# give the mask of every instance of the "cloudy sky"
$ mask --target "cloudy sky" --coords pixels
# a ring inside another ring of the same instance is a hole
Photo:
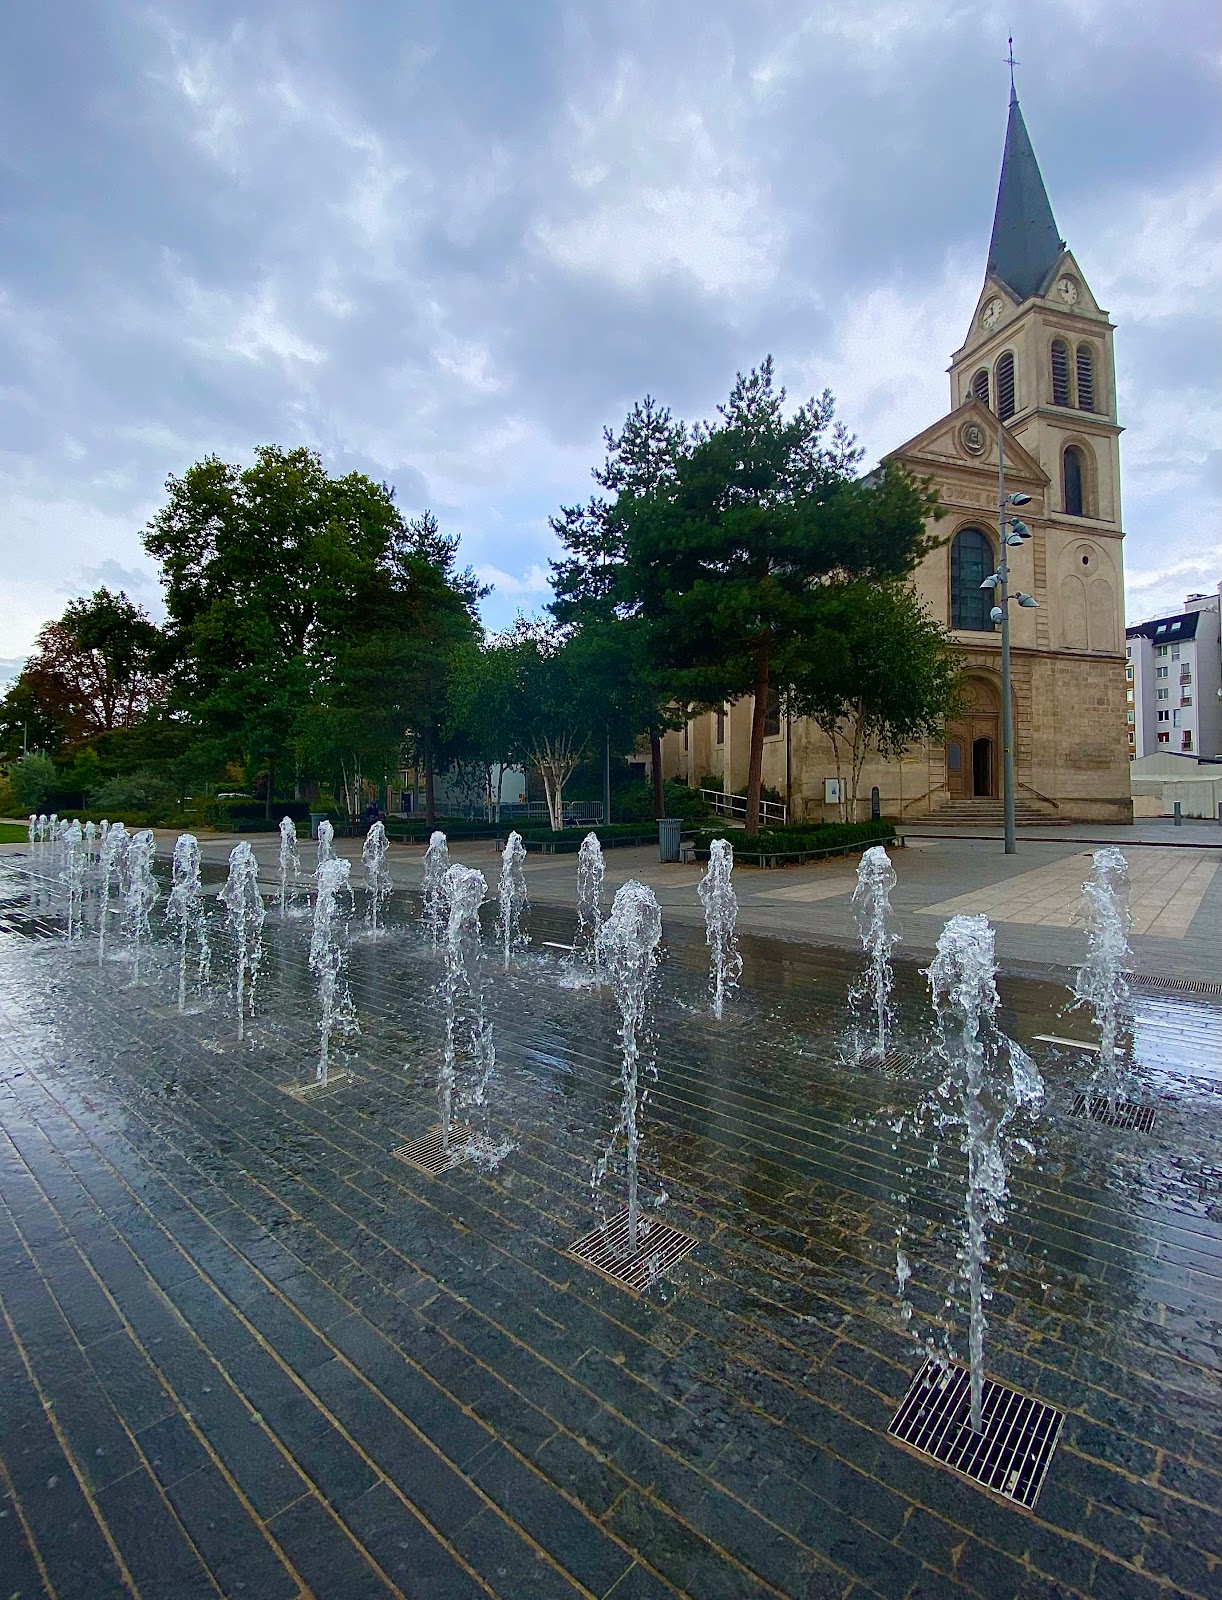
[[[157,574],[139,540],[167,479],[210,451],[243,462],[264,441],[318,448],[331,471],[362,470],[394,484],[408,513],[430,505],[495,591],[485,610],[492,625],[545,603],[550,512],[589,493],[603,428],[649,391],[687,419],[709,415],[740,369],[771,353],[793,399],[830,385],[873,460],[947,409],[946,361],[964,336],[983,274],[1007,110],[1006,32],[1015,18],[1019,92],[1059,225],[1117,332],[1130,619],[1151,615],[1219,579],[1220,29],[1216,0],[1010,0],[671,0],[286,0],[273,4],[45,0],[0,11],[0,538],[3,548],[0,671],[71,596],[108,582],[157,609]]]

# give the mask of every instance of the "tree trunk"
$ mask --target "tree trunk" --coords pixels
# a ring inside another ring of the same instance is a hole
[[[761,648],[757,659],[755,693],[751,731],[746,817],[746,832],[749,837],[759,833],[763,751],[769,682],[769,653],[766,645]],[[726,788],[728,793],[730,786],[728,780]]]
[[[270,820],[273,816],[275,768],[274,759],[268,758],[267,784],[265,806],[265,819]]]
[[[426,824],[431,831],[435,826],[436,818],[433,751],[431,738],[426,738],[424,749],[426,816]]]
[[[662,770],[661,737],[655,728],[650,734],[650,746],[655,820],[660,819],[664,816],[665,809]]]

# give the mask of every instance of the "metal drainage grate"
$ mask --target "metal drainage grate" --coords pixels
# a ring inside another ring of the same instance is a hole
[[[890,1426],[889,1434],[926,1456],[1030,1510],[1037,1501],[1064,1422],[1063,1413],[990,1379],[983,1383],[982,1430],[978,1435],[970,1427],[970,1374],[960,1366],[943,1367],[931,1359],[926,1361],[904,1398]]]
[[[313,1100],[327,1095],[349,1086],[353,1079],[347,1072],[330,1072],[325,1083],[315,1079],[299,1084],[281,1086],[284,1093],[300,1101]]]
[[[909,1079],[918,1075],[921,1068],[921,1062],[919,1058],[894,1046],[880,1059],[876,1061],[875,1069],[890,1079]]]
[[[1135,984],[1143,989],[1160,990],[1195,994],[1213,997],[1222,997],[1222,983],[1214,981],[1147,975],[1141,975],[1134,978]]]
[[[628,1212],[624,1211],[609,1221],[605,1227],[596,1228],[569,1247],[568,1253],[623,1287],[640,1294],[696,1247],[697,1240],[654,1218],[641,1218],[638,1227],[638,1249],[630,1253],[628,1234]]]
[[[1080,1093],[1076,1096],[1071,1112],[1074,1117],[1088,1116],[1093,1120],[1113,1126],[1148,1133],[1153,1130],[1155,1118],[1155,1108],[1124,1100],[1111,1101],[1108,1097]]]
[[[392,1156],[432,1176],[440,1175],[461,1163],[463,1149],[469,1138],[469,1130],[464,1127],[451,1126],[449,1146],[443,1142],[442,1129],[438,1125],[420,1138],[409,1140],[393,1148]]]

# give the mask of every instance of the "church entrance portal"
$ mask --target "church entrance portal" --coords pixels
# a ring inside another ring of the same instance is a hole
[[[997,753],[999,746],[999,705],[995,690],[985,679],[968,679],[964,692],[963,707],[960,717],[948,725],[945,744],[947,789],[950,799],[996,798],[998,790]]]

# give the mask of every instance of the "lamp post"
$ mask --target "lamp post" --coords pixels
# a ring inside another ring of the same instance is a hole
[[[1014,737],[1011,692],[1011,674],[1009,616],[1009,603],[1012,598],[1023,608],[1034,608],[1038,605],[1033,597],[1017,590],[1011,596],[1009,589],[1008,548],[1020,545],[1032,536],[1026,525],[1011,513],[1010,508],[1030,504],[1031,496],[1021,493],[1005,493],[1004,424],[998,417],[998,519],[1000,556],[997,570],[983,581],[981,587],[1000,593],[1000,603],[991,607],[991,620],[1001,626],[1004,846],[1005,854],[1016,853],[1015,816]]]

